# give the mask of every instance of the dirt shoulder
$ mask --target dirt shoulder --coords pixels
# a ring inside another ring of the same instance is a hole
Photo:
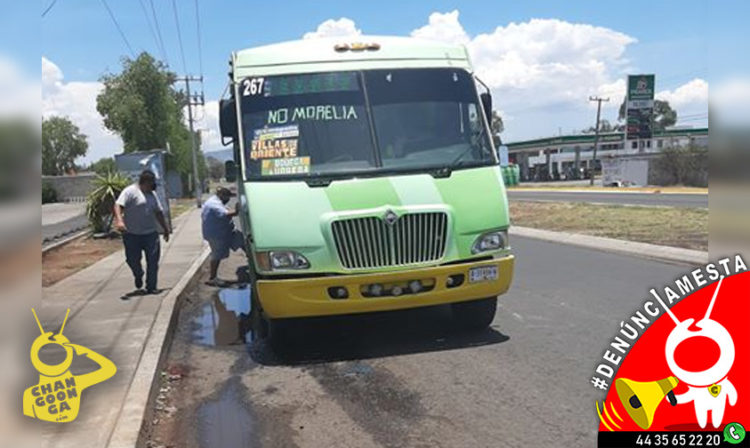
[[[647,207],[589,204],[584,203],[514,201],[510,203],[511,219],[513,225],[556,231],[560,231],[606,237],[704,251],[708,250],[708,209],[702,209],[667,207]]]
[[[544,191],[567,192],[597,192],[624,193],[622,192],[645,193],[678,194],[708,194],[708,188],[676,186],[660,187],[611,187],[593,186],[547,185],[542,186],[536,185],[520,185],[507,188],[510,191]]]
[[[73,274],[95,263],[105,257],[117,251],[122,249],[122,243],[120,238],[113,238],[95,239],[90,236],[86,236],[72,241],[62,246],[42,254],[42,287],[48,287]]]

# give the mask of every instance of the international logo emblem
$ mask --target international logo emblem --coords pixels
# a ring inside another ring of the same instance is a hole
[[[391,226],[396,223],[398,219],[398,215],[396,213],[389,209],[390,210],[387,210],[383,218],[386,224],[390,225]]]

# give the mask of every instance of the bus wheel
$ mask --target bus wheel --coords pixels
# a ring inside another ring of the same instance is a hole
[[[289,322],[283,319],[267,319],[268,331],[267,335],[270,346],[275,353],[282,354],[289,350],[289,344],[290,340],[289,333]]]
[[[255,288],[252,288],[253,293],[251,299],[251,327],[254,337],[258,339],[263,339],[268,337],[269,331],[268,321],[263,316],[262,309],[255,293]]]
[[[497,301],[496,296],[495,297],[456,303],[451,305],[452,310],[454,327],[459,330],[477,331],[487,328],[492,322],[496,313]]]

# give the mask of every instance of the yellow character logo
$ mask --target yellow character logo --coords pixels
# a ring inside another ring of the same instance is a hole
[[[107,358],[83,346],[72,343],[62,334],[70,310],[68,309],[59,333],[45,332],[33,308],[31,310],[42,334],[33,341],[30,354],[32,364],[39,373],[39,380],[37,384],[26,389],[23,396],[23,409],[24,415],[45,421],[62,423],[74,421],[78,415],[82,391],[87,388],[111,378],[116,372],[116,366]],[[56,365],[48,365],[40,360],[39,353],[42,348],[50,344],[55,344],[60,346],[64,349],[66,357],[62,362]],[[86,356],[92,361],[99,365],[99,369],[85,374],[75,375],[69,370],[73,360],[73,352],[80,356]]]

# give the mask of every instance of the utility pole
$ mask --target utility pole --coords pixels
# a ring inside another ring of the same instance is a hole
[[[177,78],[177,81],[184,81],[186,85],[187,102],[188,110],[188,117],[191,140],[192,152],[193,185],[194,195],[196,199],[196,204],[199,209],[202,206],[201,201],[202,187],[198,173],[197,158],[197,145],[194,133],[194,121],[192,111],[192,107],[195,105],[204,105],[205,102],[203,93],[191,95],[190,84],[191,81],[203,82],[202,77],[196,77],[186,76],[181,78]]]
[[[590,186],[594,186],[594,166],[596,158],[599,141],[600,125],[601,104],[604,100],[604,102],[608,102],[610,98],[605,98],[590,96],[588,101],[595,101],[598,103],[597,108],[597,112],[595,132],[595,137],[592,160],[591,162],[592,166],[590,172]]]

